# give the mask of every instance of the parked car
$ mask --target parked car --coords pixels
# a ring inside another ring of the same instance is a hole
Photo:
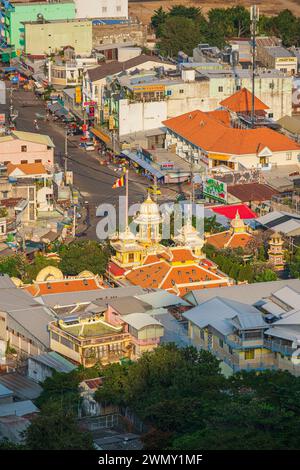
[[[88,151],[94,151],[95,149],[94,143],[92,142],[85,142],[84,145],[85,150]]]

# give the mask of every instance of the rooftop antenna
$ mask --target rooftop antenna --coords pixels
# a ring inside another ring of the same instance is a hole
[[[252,128],[254,127],[255,117],[255,83],[256,61],[256,40],[257,26],[259,19],[259,9],[256,5],[252,5],[250,9],[251,31],[252,54],[252,95],[251,116],[251,120]]]

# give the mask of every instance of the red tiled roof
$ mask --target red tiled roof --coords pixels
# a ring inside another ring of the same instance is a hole
[[[244,88],[235,93],[229,97],[220,102],[220,105],[234,112],[241,113],[245,112],[247,113],[251,112],[252,106],[252,93],[248,89]],[[264,111],[270,108],[259,99],[255,95],[254,104],[255,111]]]
[[[125,269],[124,269],[120,267],[114,263],[109,261],[108,268],[109,273],[116,277],[121,276],[125,273]]]
[[[103,382],[102,378],[98,377],[100,378],[88,379],[83,382],[88,386],[89,389],[94,390],[92,389],[97,389],[101,386]]]
[[[197,259],[196,258],[193,254],[191,249],[185,248],[175,247],[177,248],[170,248],[171,260],[173,262],[182,262],[189,261]]]
[[[300,145],[286,136],[268,128],[240,129],[230,127],[213,118],[206,113],[199,110],[196,110],[167,120],[162,122],[165,126],[193,144],[211,153],[221,153],[233,155],[257,154],[267,146],[272,152],[283,151],[300,150]]]
[[[237,198],[242,202],[259,201],[266,201],[271,200],[272,196],[278,194],[279,192],[267,185],[258,183],[250,183],[246,184],[240,184],[232,186],[228,186],[227,191],[232,195]]]
[[[238,210],[239,215],[241,219],[252,219],[257,217],[257,215],[245,204],[240,204],[238,205],[226,205],[210,207],[210,209],[214,212],[224,216],[231,220],[235,218]]]

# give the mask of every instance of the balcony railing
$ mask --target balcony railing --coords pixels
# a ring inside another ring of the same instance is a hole
[[[91,338],[79,338],[65,331],[58,327],[54,323],[50,323],[49,330],[52,331],[74,343],[82,347],[89,346],[93,346],[105,343],[110,343],[119,342],[131,337],[129,333],[125,333],[112,335],[113,334],[107,335],[101,335]]]
[[[236,335],[228,335],[226,339],[226,344],[231,347],[235,349],[247,349],[257,347],[263,347],[264,343],[264,341],[262,337],[249,338],[245,338],[243,339]]]
[[[293,348],[289,346],[282,345],[279,343],[274,341],[266,340],[265,338],[264,343],[264,347],[273,351],[273,352],[277,352],[281,353],[286,356],[292,356],[293,352],[295,352],[295,348]]]

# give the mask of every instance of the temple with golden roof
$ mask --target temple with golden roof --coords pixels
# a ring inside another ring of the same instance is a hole
[[[160,228],[162,220],[158,205],[148,195],[147,199],[141,204],[139,214],[133,219],[140,229],[135,236],[127,227],[124,232],[114,235],[111,239],[110,244],[114,251],[108,266],[108,279],[118,285],[136,285],[146,288],[160,288],[182,296],[190,290],[211,287],[219,287],[231,285],[231,281],[224,273],[220,272],[215,264],[206,258],[202,251],[204,240],[193,226],[190,218],[173,238],[176,246],[166,247],[161,244],[161,237]]]

